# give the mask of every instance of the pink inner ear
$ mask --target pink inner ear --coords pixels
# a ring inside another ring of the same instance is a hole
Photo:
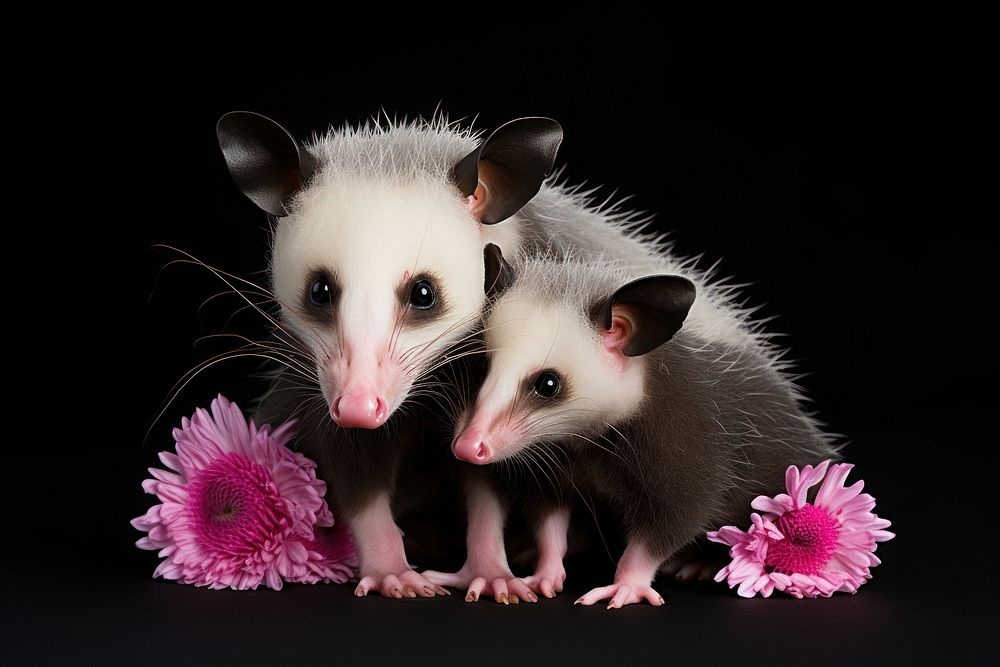
[[[620,316],[613,315],[612,320],[611,327],[602,333],[605,348],[609,351],[621,353],[631,334],[632,330],[632,324],[627,318]]]
[[[474,218],[481,221],[486,208],[487,190],[485,184],[480,180],[474,193],[465,199],[467,208]]]

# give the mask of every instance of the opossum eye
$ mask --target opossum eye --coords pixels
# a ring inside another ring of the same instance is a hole
[[[559,392],[561,388],[561,382],[559,376],[550,371],[546,371],[539,374],[534,381],[533,388],[534,392],[540,397],[548,399],[554,398]]]
[[[320,276],[311,286],[309,292],[309,302],[315,306],[323,306],[330,303],[332,290],[328,279],[324,276]]]
[[[419,280],[414,283],[410,293],[409,301],[412,306],[420,310],[426,310],[431,308],[437,303],[437,297],[433,286],[428,280]]]

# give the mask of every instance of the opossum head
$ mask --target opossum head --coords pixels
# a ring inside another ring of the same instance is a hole
[[[552,166],[562,134],[557,122],[533,117],[507,123],[481,143],[468,131],[459,131],[442,120],[333,131],[304,147],[282,126],[257,114],[238,112],[223,116],[218,125],[219,142],[233,178],[250,199],[275,219],[271,264],[272,292],[281,310],[281,324],[308,353],[332,419],[344,427],[379,428],[407,398],[413,388],[441,362],[442,354],[468,338],[484,303],[483,247],[490,240],[510,249],[518,245],[517,225],[506,221],[536,194]]]
[[[645,355],[670,339],[681,327],[696,296],[693,283],[679,276],[655,275],[629,281],[622,270],[606,264],[588,264],[573,260],[528,259],[513,271],[495,258],[488,260],[487,282],[499,293],[484,316],[484,332],[488,357],[488,373],[472,408],[460,419],[452,450],[457,458],[480,465],[511,457],[535,442],[592,443],[606,430],[636,414],[644,402],[648,361]]]

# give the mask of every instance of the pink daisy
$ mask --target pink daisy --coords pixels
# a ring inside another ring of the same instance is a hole
[[[355,555],[347,530],[334,532],[336,543],[314,533],[314,527],[331,527],[335,521],[324,500],[326,484],[315,476],[316,463],[284,446],[294,434],[294,420],[272,431],[269,425],[258,427],[246,420],[239,408],[220,395],[211,405],[211,414],[201,408],[174,433],[177,453],[161,452],[158,457],[169,470],[149,468],[154,479],[144,480],[142,488],[162,501],[131,522],[135,528],[149,533],[136,543],[141,549],[158,550],[162,559],[153,576],[214,588],[255,589],[262,583],[273,589],[281,589],[283,580],[310,583],[318,581],[346,581]]]
[[[892,523],[872,513],[876,500],[870,495],[861,493],[864,484],[861,480],[846,488],[844,483],[853,465],[846,463],[831,465],[828,460],[814,468],[808,465],[801,470],[791,465],[786,472],[787,493],[773,497],[758,496],[750,505],[765,514],[751,513],[751,527],[745,532],[733,526],[725,526],[706,535],[712,541],[729,545],[732,562],[717,573],[715,581],[726,579],[730,588],[738,586],[739,596],[752,597],[759,593],[766,598],[776,589],[797,598],[822,596],[829,597],[835,592],[857,592],[858,588],[871,578],[870,568],[881,563],[874,553],[878,543],[894,538],[894,534],[885,530]],[[812,503],[806,502],[809,489],[823,481]]]
[[[343,583],[349,580],[359,566],[359,558],[351,535],[345,522],[339,521],[332,527],[317,527],[314,531],[314,538],[304,543],[309,552],[310,557],[307,562],[307,572],[302,577],[286,577],[286,581],[300,583]]]

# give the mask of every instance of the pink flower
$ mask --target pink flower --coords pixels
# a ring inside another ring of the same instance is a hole
[[[162,559],[153,576],[214,588],[255,589],[262,583],[275,590],[282,588],[282,579],[292,582],[345,581],[356,558],[347,530],[334,532],[335,542],[314,533],[314,527],[331,527],[335,521],[324,500],[326,484],[315,476],[316,463],[284,446],[293,435],[294,420],[272,431],[268,424],[257,428],[251,420],[249,424],[238,407],[220,395],[211,405],[211,414],[200,408],[191,420],[183,419],[181,428],[173,430],[177,453],[161,452],[158,457],[169,470],[149,468],[154,479],[144,480],[142,488],[162,501],[130,523],[148,534],[136,543],[139,548],[158,551]]]
[[[360,564],[353,540],[345,522],[341,521],[331,527],[315,528],[314,539],[304,543],[311,555],[307,562],[308,572],[303,578],[286,578],[286,580],[301,583],[344,583],[350,579]]]
[[[796,598],[830,596],[835,592],[855,592],[871,577],[870,568],[881,563],[874,553],[878,543],[894,538],[894,534],[885,530],[892,523],[871,513],[876,500],[868,494],[862,494],[863,481],[858,481],[848,488],[843,485],[853,465],[846,463],[831,465],[828,460],[814,468],[807,465],[801,470],[791,465],[786,472],[787,493],[773,497],[757,496],[750,505],[764,514],[751,513],[751,527],[745,532],[733,526],[726,526],[707,534],[709,540],[729,545],[732,562],[717,573],[715,581],[726,579],[730,588],[738,586],[739,596],[752,597],[759,593],[765,598],[775,590],[782,591]],[[812,504],[806,502],[808,490],[823,480]]]

